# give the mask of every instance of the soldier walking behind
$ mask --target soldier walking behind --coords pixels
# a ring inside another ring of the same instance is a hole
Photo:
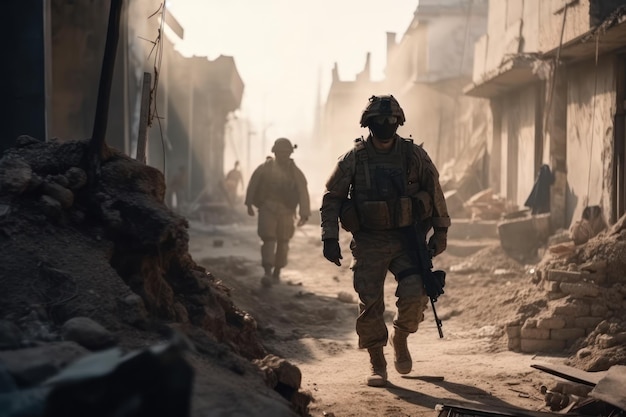
[[[295,148],[287,138],[278,138],[271,149],[276,158],[269,158],[253,172],[246,193],[245,202],[249,216],[255,216],[254,206],[258,208],[258,218],[257,233],[262,240],[261,253],[261,259],[264,270],[264,275],[261,281],[262,285],[270,287],[273,282],[279,282],[281,269],[287,265],[288,259],[289,242],[295,232],[294,220],[296,216],[296,208],[299,208],[299,219],[296,226],[300,227],[310,218],[310,199],[307,187],[307,181],[303,173],[296,165],[290,156]]]
[[[367,139],[356,139],[354,148],[341,156],[327,183],[320,210],[324,258],[340,266],[342,257],[338,240],[339,224],[353,234],[350,246],[353,257],[352,269],[354,287],[359,297],[359,312],[356,322],[359,348],[367,349],[370,357],[371,371],[367,378],[367,386],[384,386],[387,381],[386,361],[383,350],[388,340],[393,347],[395,368],[399,374],[408,374],[412,368],[412,360],[407,344],[408,335],[417,331],[428,302],[417,260],[411,251],[417,251],[408,234],[415,233],[415,222],[422,222],[428,230],[432,225],[433,233],[427,244],[434,257],[446,250],[448,228],[451,224],[436,168],[424,149],[409,139],[404,139],[396,134],[397,128],[405,123],[405,114],[393,95],[371,96],[359,124],[370,129]],[[391,271],[397,282],[396,293],[397,301],[391,337],[384,319],[384,283],[387,271]]]

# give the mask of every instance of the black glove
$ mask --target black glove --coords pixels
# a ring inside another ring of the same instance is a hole
[[[447,247],[447,228],[435,228],[433,234],[430,238],[428,243],[428,247],[432,253],[432,256],[435,257],[445,251]]]
[[[338,239],[332,238],[327,239],[323,240],[323,254],[325,258],[331,262],[335,263],[338,267],[341,265],[340,259],[342,259],[341,251]]]

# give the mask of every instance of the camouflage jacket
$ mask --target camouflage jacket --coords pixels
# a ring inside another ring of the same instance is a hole
[[[439,181],[439,174],[434,164],[422,146],[414,144],[412,140],[402,138],[396,135],[396,144],[406,159],[405,191],[407,196],[415,198],[418,192],[426,192],[432,201],[432,211],[431,224],[435,227],[447,227],[451,225],[444,196]],[[321,215],[322,240],[329,238],[338,238],[339,228],[339,219],[343,204],[348,198],[353,189],[357,164],[363,159],[360,154],[366,151],[364,146],[372,146],[367,144],[368,139],[364,140],[357,139],[354,148],[341,156],[335,168],[326,183],[326,189],[322,198]]]
[[[259,208],[268,201],[279,203],[286,208],[295,212],[297,206],[299,209],[299,214],[300,218],[309,218],[311,213],[310,210],[310,199],[307,187],[307,181],[302,171],[296,166],[294,161],[290,160],[286,166],[280,166],[273,158],[262,164],[253,172],[247,188],[245,200],[245,205],[253,205]]]

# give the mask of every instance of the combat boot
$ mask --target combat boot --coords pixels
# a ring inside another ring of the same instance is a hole
[[[275,267],[273,270],[272,274],[272,278],[274,282],[278,282],[280,280],[280,276],[281,268]]]
[[[273,283],[272,274],[272,267],[270,266],[264,266],[264,275],[261,279],[261,285],[265,287],[271,287]]]
[[[368,352],[370,356],[371,370],[371,374],[367,378],[367,386],[380,387],[385,386],[387,380],[386,361],[384,356],[383,347],[378,347],[376,348],[368,348]]]
[[[407,344],[407,338],[410,333],[394,329],[392,332],[390,339],[390,343],[394,350],[394,365],[397,372],[401,374],[408,374],[412,369],[412,359]]]

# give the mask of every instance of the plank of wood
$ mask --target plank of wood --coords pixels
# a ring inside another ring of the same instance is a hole
[[[606,375],[607,371],[589,372],[565,365],[559,364],[531,364],[531,367],[562,378],[570,381],[587,385],[594,386]]]

